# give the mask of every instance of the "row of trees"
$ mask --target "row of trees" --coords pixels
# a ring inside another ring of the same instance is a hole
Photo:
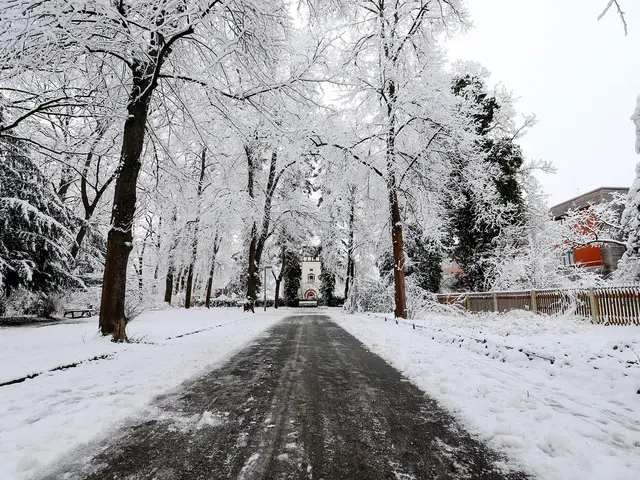
[[[379,297],[402,318],[413,303],[440,288],[442,260],[455,257],[464,271],[457,288],[473,290],[564,281],[551,260],[562,250],[532,172],[545,166],[526,161],[516,141],[533,123],[532,117],[518,118],[508,91],[488,87],[488,73],[476,64],[447,66],[440,39],[466,28],[469,22],[462,0],[263,1],[253,0],[54,1],[16,0],[8,3],[0,20],[0,156],[0,285],[5,298],[22,288],[51,292],[96,276],[102,278],[100,329],[118,341],[126,339],[127,305],[150,298],[190,307],[197,296],[208,306],[214,296],[234,294],[255,303],[261,286],[261,268],[270,264],[277,297],[296,298],[301,272],[297,257],[303,244],[321,246],[323,295],[330,298],[338,275],[345,281],[344,297],[353,308]]]

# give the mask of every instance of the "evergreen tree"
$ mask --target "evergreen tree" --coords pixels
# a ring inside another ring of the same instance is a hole
[[[615,276],[616,280],[621,283],[637,283],[640,279],[640,163],[637,163],[635,173],[635,179],[628,193],[627,199],[622,218],[623,231],[627,239],[626,250],[618,266],[619,268]],[[640,154],[640,96],[638,96],[636,107],[631,119],[634,123],[636,130],[636,143],[635,147],[636,153]]]
[[[478,201],[474,186],[470,184],[463,159],[458,159],[455,163],[450,179],[451,200],[449,206],[450,213],[449,232],[453,256],[464,273],[458,277],[458,288],[465,290],[480,291],[488,289],[488,278],[491,266],[491,260],[496,247],[495,242],[503,227],[517,224],[524,221],[525,211],[522,188],[517,178],[524,161],[520,147],[510,137],[500,137],[493,131],[496,117],[501,107],[495,96],[489,96],[482,81],[468,75],[454,80],[453,92],[469,101],[476,108],[473,117],[476,133],[482,137],[478,148],[486,155],[487,168],[496,173],[493,180],[497,194],[498,207],[502,207],[500,218],[487,218],[485,205]]]
[[[407,225],[406,230],[407,235],[405,246],[405,253],[408,260],[405,269],[405,277],[412,280],[413,283],[426,291],[435,293],[439,291],[442,280],[442,249],[435,240],[423,237],[421,228],[415,225]],[[382,258],[378,265],[381,277],[392,280],[393,259],[390,253],[386,253]]]
[[[30,157],[29,152],[23,143],[9,136],[0,137],[0,290],[7,296],[18,287],[46,293],[60,290],[64,286],[82,284],[72,275],[73,259],[70,250],[75,241],[73,231],[76,223],[72,214],[61,202],[48,181]]]
[[[640,162],[636,167],[636,177],[629,191],[621,221],[624,235],[627,239],[626,250],[618,265],[618,269],[615,273],[615,278],[619,283],[626,284],[633,284],[640,281]],[[638,109],[640,112],[640,101]]]
[[[288,306],[296,306],[298,301],[298,291],[300,287],[302,272],[299,256],[296,252],[287,251],[285,254],[284,266],[285,270],[284,293],[284,297]]]
[[[442,253],[441,249],[433,239],[428,239],[424,240],[419,238],[410,245],[409,253],[412,263],[407,270],[409,275],[413,274],[417,284],[424,290],[434,293],[439,291],[442,280]]]

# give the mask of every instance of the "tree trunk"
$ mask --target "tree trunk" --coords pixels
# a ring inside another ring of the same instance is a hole
[[[262,254],[269,235],[270,221],[273,197],[279,180],[284,169],[277,175],[277,162],[278,156],[276,151],[273,151],[270,162],[269,173],[265,193],[265,202],[263,210],[263,221],[259,235],[255,221],[252,228],[249,258],[248,278],[247,287],[247,298],[256,298],[257,294],[258,272]],[[247,154],[249,176],[248,177],[248,189],[250,197],[254,198],[253,186],[254,182],[253,174],[254,169],[252,153],[249,147],[245,147]]]
[[[247,283],[247,300],[255,304],[257,300],[258,269],[256,263],[256,245],[257,243],[255,231],[255,224],[252,233],[249,251],[249,259]]]
[[[169,304],[171,304],[174,284],[174,267],[172,263],[170,263],[167,274],[166,278],[165,287],[165,294],[164,301]]]
[[[206,293],[206,299],[205,304],[207,309],[211,308],[210,307],[211,295],[212,291],[213,275],[213,271],[211,271],[207,282]]]
[[[62,202],[66,204],[68,201],[68,190],[75,180],[73,174],[72,168],[68,166],[68,162],[70,162],[70,156],[65,154],[65,164],[62,170],[60,184],[57,192],[59,197]]]
[[[76,238],[74,245],[72,245],[70,253],[74,260],[76,259],[80,249],[80,245],[81,245],[86,235],[88,228],[88,224],[87,226],[88,219],[85,219],[78,232]]]
[[[354,276],[354,261],[353,257],[354,243],[354,233],[355,211],[355,200],[356,188],[354,184],[349,188],[351,189],[350,202],[350,207],[348,233],[347,258],[347,264],[345,284],[344,297],[345,301],[348,297],[350,284]]]
[[[189,309],[191,305],[191,298],[193,286],[193,280],[194,264],[193,262],[188,266],[188,271],[186,284],[185,301],[185,309]]]
[[[138,288],[141,295],[142,293],[144,288],[143,275],[143,252],[142,254],[138,256],[138,267],[137,271],[138,277]]]
[[[97,135],[87,155],[80,180],[80,190],[82,203],[85,211],[85,220],[80,229],[76,237],[76,241],[71,250],[71,254],[75,262],[82,243],[85,237],[89,227],[88,222],[92,217],[99,202],[108,187],[116,177],[116,171],[111,175],[100,188],[97,188],[97,180],[94,188],[95,194],[93,201],[89,201],[87,188],[88,184],[87,177],[94,155],[94,151],[108,129],[108,124],[99,121],[96,131]],[[99,172],[99,167],[96,171],[96,176]]]
[[[186,267],[182,267],[180,272],[179,281],[179,292],[181,292],[185,291],[186,275],[187,272]]]
[[[209,276],[207,284],[206,299],[206,308],[210,308],[210,303],[212,290],[213,278],[215,270],[215,266],[217,254],[219,250],[221,240],[221,236],[219,234],[217,230],[214,239],[213,254],[210,266]]]
[[[257,299],[257,268],[256,264],[257,228],[255,221],[254,220],[250,235],[250,240],[249,255],[247,273],[247,293],[246,298],[253,306]],[[255,168],[252,148],[245,145],[245,150],[247,158],[248,174],[248,192],[249,196],[253,201],[254,197],[254,174]]]
[[[200,173],[197,191],[197,215],[193,227],[192,251],[189,265],[185,298],[185,307],[186,309],[190,308],[192,295],[194,278],[193,279],[195,265],[197,258],[198,242],[200,218],[200,213],[201,199],[206,168],[206,147],[203,147],[201,155],[201,162]]]
[[[387,103],[388,125],[386,143],[387,177],[387,185],[389,200],[394,267],[395,307],[394,317],[407,318],[404,262],[403,231],[395,172],[395,142],[397,133],[396,128],[395,105],[397,100],[396,83],[390,79],[387,89],[388,98]]]
[[[392,175],[390,179],[389,194],[389,198],[391,214],[391,230],[393,251],[394,269],[395,303],[395,317],[407,318],[405,284],[404,260],[403,243],[403,235],[402,222],[395,184],[395,176]]]
[[[143,274],[143,269],[144,255],[146,248],[146,244],[148,237],[148,233],[144,241],[140,252],[137,259],[138,261],[137,276],[138,274],[138,287],[141,298],[143,294],[144,285]]]
[[[144,143],[146,123],[152,86],[145,77],[134,77],[130,103],[128,107],[128,115],[124,125],[122,146],[118,176],[115,185],[112,219],[112,226],[108,236],[102,292],[99,325],[102,335],[112,334],[114,342],[122,342],[126,340],[125,328],[126,324],[125,311],[126,281],[127,267],[133,239],[132,230],[136,205],[137,181],[141,164],[140,159]]]
[[[275,296],[274,305],[277,310],[278,307],[279,297],[279,293],[281,281],[281,278],[276,278],[275,283]]]
[[[152,295],[156,296],[158,292],[158,282],[160,261],[161,239],[160,233],[156,236],[155,253],[156,260],[154,268],[152,288]],[[158,232],[160,232],[162,228],[162,219],[160,216],[158,226]]]

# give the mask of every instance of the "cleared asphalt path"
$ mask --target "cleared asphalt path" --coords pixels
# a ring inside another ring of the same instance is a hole
[[[269,336],[240,352],[221,368],[201,377],[180,391],[159,398],[143,421],[129,426],[96,447],[91,460],[81,457],[45,478],[97,479],[325,479],[519,479],[527,477],[519,472],[503,473],[495,465],[497,455],[467,434],[451,416],[379,357],[369,351],[355,338],[323,315],[292,316],[273,328]]]

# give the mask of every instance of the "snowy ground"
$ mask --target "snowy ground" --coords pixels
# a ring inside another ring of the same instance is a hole
[[[212,366],[220,365],[234,353],[262,334],[290,311],[247,314],[237,309],[170,310],[143,314],[128,326],[129,337],[142,343],[116,345],[97,335],[97,318],[81,320],[77,323],[38,327],[0,328],[0,385],[38,373],[34,378],[0,387],[0,479],[7,480],[33,478],[37,471],[68,451],[90,440],[105,430],[115,427],[144,406],[155,396],[179,385],[186,379]]]
[[[640,328],[595,326],[577,318],[536,316],[525,312],[513,312],[505,315],[456,316],[433,315],[416,323],[416,329],[409,323],[399,323],[379,317],[334,315],[338,323],[401,371],[417,385],[455,413],[469,428],[513,460],[544,480],[597,479],[636,480],[640,476]]]

